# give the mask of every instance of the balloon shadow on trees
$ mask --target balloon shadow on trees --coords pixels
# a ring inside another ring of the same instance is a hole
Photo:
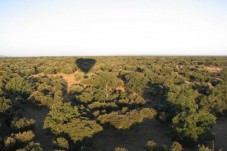
[[[92,58],[80,58],[76,60],[76,63],[79,69],[84,72],[86,78],[86,75],[95,64],[96,62],[96,60]]]

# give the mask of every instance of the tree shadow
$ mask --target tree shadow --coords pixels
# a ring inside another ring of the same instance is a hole
[[[96,61],[95,59],[91,58],[80,58],[75,61],[75,62],[80,70],[84,72],[84,74],[87,74],[94,65],[95,65]]]

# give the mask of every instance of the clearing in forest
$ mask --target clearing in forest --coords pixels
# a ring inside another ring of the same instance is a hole
[[[44,76],[53,77],[61,77],[66,81],[67,85],[67,92],[69,92],[70,87],[75,84],[79,84],[80,82],[81,81],[76,79],[77,75],[79,77],[84,75],[84,73],[79,71],[79,70],[75,71],[74,73],[70,74],[61,73],[53,74],[48,74],[40,73],[32,75],[31,77],[40,77]]]

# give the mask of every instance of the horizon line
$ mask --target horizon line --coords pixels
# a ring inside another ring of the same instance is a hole
[[[189,55],[185,54],[124,54],[116,55],[118,54],[114,55],[113,54],[111,55],[14,55],[16,56],[10,55],[0,55],[0,58],[21,58],[38,57],[227,57],[227,53],[226,55],[209,55],[205,54],[207,55],[199,54],[187,54]]]

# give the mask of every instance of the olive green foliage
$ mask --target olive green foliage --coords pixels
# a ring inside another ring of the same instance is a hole
[[[106,72],[98,72],[100,73],[93,75],[95,76],[92,76],[91,80],[91,84],[96,88],[105,94],[105,99],[108,100],[111,94],[113,94],[117,87],[121,86],[123,85],[123,81],[116,77],[118,76],[113,73],[109,72],[104,71]]]
[[[183,148],[181,144],[177,142],[173,142],[173,143],[170,147],[169,149],[168,147],[164,145],[160,145],[154,141],[152,140],[148,140],[146,146],[146,150],[149,151],[183,151]]]
[[[12,102],[8,99],[7,99],[4,97],[0,97],[0,115],[4,113],[12,107]]]
[[[170,92],[168,94],[168,102],[172,105],[179,109],[179,111],[180,111],[188,109],[194,109],[194,110],[198,109],[198,107],[196,103],[196,99],[199,95],[199,93],[195,90],[194,90],[188,86],[173,86],[170,88]]]
[[[117,147],[113,150],[116,151],[127,151],[129,150],[124,147]]]
[[[192,111],[183,111],[175,116],[172,120],[172,127],[174,130],[174,132],[176,132],[178,140],[185,143],[195,143],[206,140],[207,139],[211,139],[212,137],[212,129],[214,125],[216,122],[216,118],[211,114],[207,112],[203,111],[196,112]]]
[[[84,87],[80,85],[74,85],[72,86],[71,87],[71,91],[70,89],[71,92],[80,93],[84,90]]]
[[[126,85],[127,91],[131,93],[136,92],[134,93],[142,94],[144,89],[147,84],[148,80],[145,76],[144,74],[140,73],[132,72],[134,73],[130,73],[125,76],[126,80]]]
[[[35,125],[35,120],[33,119],[20,118],[22,119],[15,120],[11,122],[11,127],[16,130],[23,130],[31,128]]]
[[[12,150],[13,148],[17,148],[21,146],[23,144],[25,144],[31,141],[32,141],[35,136],[33,132],[30,130],[28,131],[26,131],[17,133],[13,133],[9,136],[5,138],[4,142],[4,146],[7,150],[7,148]]]
[[[212,151],[210,148],[203,145],[198,145],[198,151]]]
[[[93,95],[91,93],[87,92],[83,92],[82,94],[78,96],[78,100],[80,100],[80,102],[87,103],[92,101],[93,97]]]
[[[170,148],[170,151],[183,151],[183,148],[181,144],[177,142],[173,142],[173,143]]]
[[[56,138],[53,142],[57,149],[58,148],[65,149],[69,149],[69,145],[68,141],[64,138],[62,137],[58,137],[60,138]]]
[[[28,143],[25,147],[17,149],[16,151],[43,151],[42,147],[41,147],[40,143],[37,143],[32,141]]]
[[[8,92],[9,91],[13,93],[24,95],[29,95],[32,90],[31,84],[29,83],[28,82],[26,79],[19,77],[15,77],[11,79],[10,79],[8,83],[6,84],[5,88]]]
[[[157,143],[152,140],[148,140],[146,146],[146,150],[149,151],[168,151],[168,148],[166,146],[157,144]]]
[[[63,101],[63,97],[65,89],[65,85],[66,85],[65,81],[63,79],[55,78],[42,77],[41,79],[40,77],[35,79],[34,80],[34,90],[31,94],[28,99],[31,101],[35,102],[40,105],[45,105],[51,108],[56,104],[57,104]]]
[[[30,129],[29,131],[25,131],[21,133],[20,132],[16,134],[11,135],[17,140],[20,142],[28,142],[32,140],[35,136],[35,135]]]
[[[102,124],[107,123],[109,123],[115,127],[115,128],[120,129],[128,129],[133,125],[137,123],[141,123],[144,119],[150,118],[150,119],[154,117],[156,114],[155,110],[147,108],[145,108],[139,111],[135,110],[128,112],[127,112],[124,114],[120,114],[117,112],[113,112],[109,114],[100,115],[98,118],[98,119]]]
[[[96,133],[102,131],[102,127],[99,125],[93,120],[87,119],[89,118],[84,118],[80,117],[80,114],[77,107],[73,107],[68,103],[62,103],[64,104],[60,104],[52,109],[48,114],[44,122],[44,129],[49,129],[52,133],[57,134],[65,133],[66,134],[75,142],[79,140],[83,140],[86,137],[91,137]]]
[[[88,105],[88,107],[89,109],[93,109],[106,108],[110,107],[113,108],[117,107],[116,103],[114,102],[105,103],[103,102],[94,102]]]
[[[224,114],[224,110],[225,112],[227,109],[227,78],[227,73],[226,75],[223,79],[223,81],[221,85],[217,85],[215,89],[212,89],[212,91],[210,95],[209,96],[204,98],[200,103],[201,107],[204,108],[208,109],[211,113],[218,114]]]
[[[177,141],[184,145],[193,146],[200,144],[208,144],[208,140],[215,139],[212,132],[215,124],[216,118],[227,116],[227,78],[226,57],[147,57],[93,57],[89,58],[92,62],[86,62],[86,58],[68,57],[6,58],[0,58],[0,150],[7,151],[15,150],[24,151],[33,150],[42,151],[41,144],[32,141],[38,139],[31,130],[38,128],[34,120],[23,117],[27,104],[27,100],[33,102],[32,107],[43,105],[48,107],[50,111],[46,117],[44,123],[44,129],[48,130],[47,136],[51,134],[54,139],[54,149],[59,150],[103,150],[104,148],[95,148],[88,138],[92,138],[95,134],[105,130],[111,125],[123,133],[146,119],[152,119],[157,114],[158,119],[164,127],[163,131],[174,141]],[[146,150],[151,150],[162,151],[167,150],[178,151],[182,150],[182,146],[176,142],[167,148],[164,143],[160,145],[151,140],[147,142]],[[59,77],[58,73],[73,74],[76,81],[68,81],[67,76]],[[211,150],[204,146],[199,146],[199,150]],[[82,67],[78,64],[77,60],[83,60]],[[115,146],[119,150],[127,150],[124,148]],[[146,131],[152,131],[154,127],[150,127]],[[86,73],[86,78],[84,75],[81,70]]]
[[[155,150],[155,149],[157,145],[153,140],[148,140],[146,146],[147,151],[151,151]]]

